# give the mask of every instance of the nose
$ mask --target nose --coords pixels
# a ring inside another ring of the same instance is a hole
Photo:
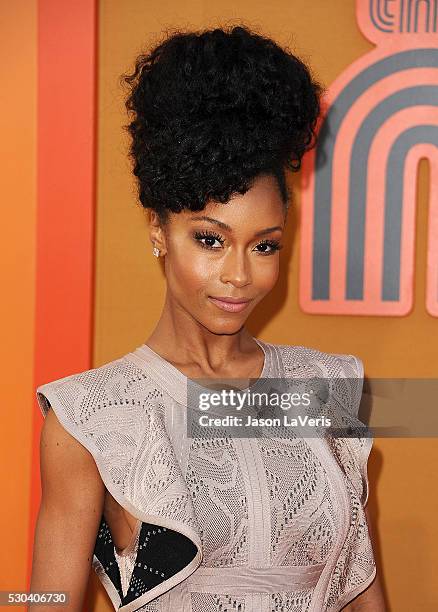
[[[251,274],[249,261],[245,252],[238,249],[229,249],[224,258],[220,278],[221,282],[225,284],[230,283],[237,287],[243,287],[251,283]]]

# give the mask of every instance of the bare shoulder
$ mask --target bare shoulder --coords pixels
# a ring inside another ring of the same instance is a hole
[[[47,411],[40,437],[40,461],[42,496],[35,531],[32,568],[31,591],[67,591],[70,595],[69,610],[82,610],[95,544],[103,509],[105,488],[92,455],[83,445],[64,428],[58,419],[51,406]],[[50,606],[38,605],[38,612],[49,612]],[[34,610],[33,604],[28,610]]]
[[[74,437],[61,425],[53,409],[50,409],[45,418],[41,432],[40,443],[41,478],[43,499],[45,503],[55,503],[59,505],[67,504],[71,510],[71,503],[88,506],[91,498],[103,498],[104,490],[104,485],[92,454]]]

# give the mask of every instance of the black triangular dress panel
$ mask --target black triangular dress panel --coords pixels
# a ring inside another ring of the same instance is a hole
[[[114,544],[108,524],[102,516],[99,530],[95,545],[94,554],[101,564],[105,572],[119,594],[121,601],[121,607],[135,600],[180,571],[193,560],[197,553],[197,547],[189,538],[176,531],[153,524],[142,522],[139,535],[136,559],[126,596],[122,594],[121,579],[118,564],[114,553],[115,549]]]

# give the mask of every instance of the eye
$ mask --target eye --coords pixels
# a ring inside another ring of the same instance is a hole
[[[262,255],[271,255],[282,248],[282,245],[276,240],[270,240],[268,239],[261,242],[256,246],[259,247],[269,247],[269,250],[267,250],[257,251]]]
[[[211,249],[217,249],[221,247],[225,240],[218,234],[214,232],[210,231],[206,231],[200,232],[198,231],[193,234],[195,239],[202,248]],[[221,246],[217,247],[213,246],[213,245],[217,240]],[[202,242],[204,240],[207,242]]]

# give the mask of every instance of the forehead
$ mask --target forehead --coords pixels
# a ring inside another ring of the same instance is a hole
[[[264,176],[257,178],[252,187],[244,194],[234,195],[227,203],[208,202],[202,211],[197,212],[185,210],[176,215],[172,215],[177,223],[188,225],[195,225],[198,219],[206,216],[217,220],[229,226],[234,233],[253,233],[271,226],[283,226],[285,218],[285,210],[278,185],[275,177]],[[205,222],[209,225],[213,227],[213,223]],[[217,227],[217,229],[226,229]]]

